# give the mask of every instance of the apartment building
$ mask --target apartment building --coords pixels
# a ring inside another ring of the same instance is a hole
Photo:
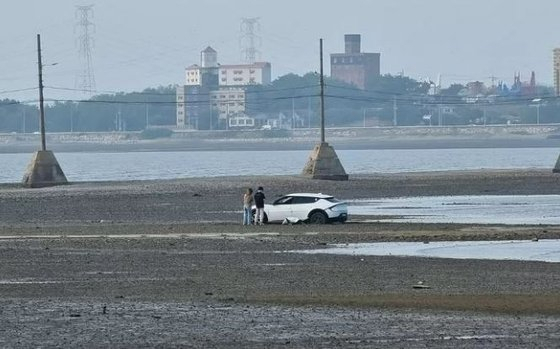
[[[252,64],[220,65],[217,58],[217,52],[210,46],[201,52],[200,65],[196,64],[190,66],[185,69],[185,84],[177,88],[177,128],[200,129],[199,125],[206,125],[210,128],[229,128],[230,124],[238,126],[249,126],[253,124],[246,114],[246,87],[250,85],[271,84],[271,64],[267,62],[257,62]]]

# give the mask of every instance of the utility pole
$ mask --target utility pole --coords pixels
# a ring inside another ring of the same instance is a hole
[[[333,147],[326,143],[325,138],[324,88],[323,65],[323,40],[320,38],[320,84],[321,118],[321,142],[315,146],[302,172],[302,175],[313,179],[330,180],[348,180],[348,176],[337,155]]]
[[[311,120],[310,122],[311,116],[311,100],[309,96],[308,99],[308,107],[307,111],[308,121],[308,128],[311,128]]]
[[[42,60],[40,34],[37,34],[38,73],[39,87],[39,104],[40,118],[41,150],[35,152],[31,161],[27,168],[22,181],[23,186],[31,188],[43,187],[64,184],[68,182],[53,152],[46,150],[45,123],[43,87],[42,70]]]
[[[325,143],[325,137],[324,104],[324,87],[323,64],[323,39],[320,39],[320,101],[321,131],[321,143]]]
[[[39,91],[39,98],[40,118],[40,122],[41,148],[42,151],[46,151],[46,142],[45,129],[44,106],[43,86],[42,69],[42,62],[41,47],[40,34],[37,34],[37,41],[38,63],[38,69]]]
[[[209,105],[209,111],[210,115],[209,120],[209,129],[212,130],[213,130],[213,112],[212,103],[210,100]],[[218,113],[219,115],[219,112]]]
[[[393,99],[393,126],[397,127],[397,109],[398,111],[397,104],[397,96],[395,95]]]
[[[144,128],[148,129],[149,125],[149,105],[150,104],[146,103],[145,108],[146,127]]]
[[[74,128],[73,123],[73,111],[74,107],[73,103],[70,107],[70,132],[72,133]]]
[[[24,105],[23,110],[23,120],[22,131],[25,135],[26,131],[26,109]]]
[[[291,121],[292,126],[292,130],[295,129],[295,104],[294,97],[292,97],[292,123]]]

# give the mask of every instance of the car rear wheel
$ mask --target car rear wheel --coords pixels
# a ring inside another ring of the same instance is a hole
[[[318,211],[316,211],[309,216],[309,223],[312,224],[325,224],[327,221],[327,216],[325,213]]]

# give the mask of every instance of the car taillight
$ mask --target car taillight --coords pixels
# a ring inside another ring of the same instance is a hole
[[[347,210],[346,204],[344,203],[341,203],[334,205],[328,208],[331,210],[336,211],[340,211]]]

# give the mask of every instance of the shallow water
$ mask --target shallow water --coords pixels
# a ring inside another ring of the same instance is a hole
[[[297,251],[292,252],[311,254],[326,254],[368,256],[402,256],[425,257],[461,259],[519,260],[528,261],[560,262],[560,239],[533,241],[524,240],[502,241],[451,241],[425,243],[421,242],[389,242],[345,244],[336,244],[324,249]]]
[[[80,153],[55,153],[57,159],[69,181],[90,181],[139,180],[248,175],[300,175],[312,149],[308,151],[209,151],[149,152],[103,153],[86,152]],[[359,174],[434,171],[492,169],[506,169],[553,168],[559,152],[556,148],[526,148],[470,149],[409,149],[341,150],[336,152],[349,175]],[[32,154],[0,154],[0,183],[12,183],[21,181],[26,168],[32,158]]]
[[[483,224],[506,224],[515,225],[522,224],[527,225],[542,224],[553,225],[560,224],[560,195],[531,195],[527,196],[445,196],[390,198],[363,200],[355,200],[349,201],[349,215],[360,215],[385,216],[389,218],[380,218],[372,217],[372,221],[393,222],[444,223]]]

